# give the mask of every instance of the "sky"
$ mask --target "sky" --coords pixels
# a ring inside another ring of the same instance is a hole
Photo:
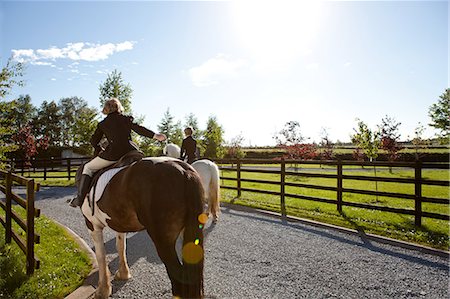
[[[15,87],[5,100],[11,100],[21,95],[30,95],[35,106],[39,107],[43,101],[58,101],[62,98],[76,96],[83,98],[91,106],[100,110],[99,87],[113,70],[121,71],[124,81],[133,88],[132,107],[134,115],[144,117],[144,125],[155,132],[167,109],[183,125],[188,114],[192,113],[197,117],[200,129],[205,129],[208,118],[214,116],[223,128],[226,143],[241,135],[245,146],[275,146],[274,136],[289,121],[298,121],[302,135],[318,143],[325,131],[332,141],[349,142],[359,119],[375,129],[387,115],[400,123],[401,140],[412,138],[419,123],[426,127],[424,137],[430,137],[438,132],[427,125],[431,122],[428,111],[449,86],[449,5],[447,1],[254,1],[250,0],[230,1],[5,1],[0,3],[0,60],[3,67],[9,57],[26,64],[25,87]]]

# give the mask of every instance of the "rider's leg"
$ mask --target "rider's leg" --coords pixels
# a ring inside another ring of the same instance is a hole
[[[77,196],[70,202],[70,206],[74,207],[81,206],[86,196],[89,191],[89,189],[92,179],[93,174],[99,170],[111,165],[117,161],[111,161],[103,159],[99,157],[96,157],[84,165],[82,176],[79,183]]]

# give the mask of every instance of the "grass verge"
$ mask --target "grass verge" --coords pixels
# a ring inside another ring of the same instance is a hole
[[[40,262],[40,269],[37,269],[33,275],[28,277],[26,273],[25,255],[13,240],[11,244],[5,244],[5,232],[4,227],[0,225],[0,298],[63,298],[73,291],[83,283],[84,279],[92,269],[92,265],[89,257],[87,253],[81,250],[79,246],[73,238],[60,226],[44,216],[36,218],[35,228],[40,237],[41,243],[35,245],[35,253]],[[16,232],[22,231],[18,226],[13,227]],[[15,212],[20,214],[20,210]]]

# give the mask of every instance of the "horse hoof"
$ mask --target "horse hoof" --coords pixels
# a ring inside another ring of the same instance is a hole
[[[119,271],[117,271],[114,277],[115,280],[127,280],[131,278],[131,277],[130,273],[122,273]]]
[[[111,287],[107,289],[98,289],[96,290],[94,295],[94,299],[105,299],[109,298],[112,293],[112,287]]]

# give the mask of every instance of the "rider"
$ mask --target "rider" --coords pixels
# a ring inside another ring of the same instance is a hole
[[[184,140],[183,138],[180,154],[180,159],[184,161],[184,160],[187,156],[187,163],[192,164],[197,158],[197,145],[196,140],[192,137],[193,131],[194,130],[190,127],[186,127],[184,131],[185,136],[186,136]]]
[[[136,144],[131,141],[131,132],[132,130],[140,135],[162,141],[166,139],[165,134],[158,134],[144,127],[137,124],[133,121],[133,117],[122,115],[123,108],[119,100],[114,97],[106,101],[102,111],[106,116],[102,121],[98,123],[97,127],[91,139],[91,143],[95,150],[93,159],[84,165],[81,179],[78,188],[77,196],[70,202],[70,206],[74,207],[81,206],[85,197],[89,190],[93,174],[99,170],[115,163],[124,155],[129,152],[135,150],[139,150]],[[99,144],[104,135],[108,141],[108,146],[104,150]]]

